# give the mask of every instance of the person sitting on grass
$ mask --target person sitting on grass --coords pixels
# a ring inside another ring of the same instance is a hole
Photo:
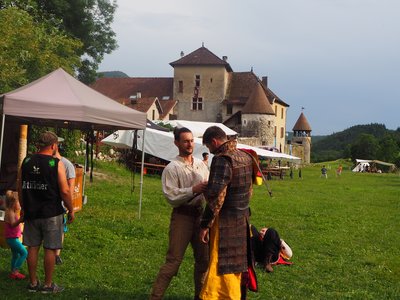
[[[268,272],[273,272],[273,268],[272,266],[277,264],[280,258],[286,259],[290,259],[292,256],[292,251],[290,247],[286,244],[284,240],[280,239],[278,232],[273,228],[262,228],[259,232],[254,225],[250,225],[251,227],[251,236],[252,248],[255,262],[262,266],[263,269]]]
[[[10,278],[16,280],[23,279],[27,276],[19,272],[23,264],[26,260],[28,253],[26,249],[22,244],[20,240],[21,234],[21,227],[20,225],[23,221],[23,215],[19,219],[17,214],[20,209],[19,201],[17,199],[14,195],[13,191],[9,190],[6,193],[6,197],[5,224],[5,236],[7,244],[9,245],[12,253],[11,266],[11,272],[9,275]]]

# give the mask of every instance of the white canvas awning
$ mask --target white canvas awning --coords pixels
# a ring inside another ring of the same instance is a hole
[[[198,137],[199,138],[203,136],[203,134],[207,128],[213,126],[217,126],[221,128],[226,134],[228,136],[234,136],[238,134],[237,132],[233,130],[221,123],[205,122],[196,121],[180,120],[171,120],[169,121],[163,121],[163,123],[166,123],[171,125],[171,126],[180,128],[185,127],[189,129],[193,134],[194,137]]]
[[[174,137],[172,132],[164,132],[148,128],[145,134],[145,142],[144,149],[145,153],[170,161],[178,155],[178,149],[173,145]],[[133,131],[125,130],[120,130],[101,140],[105,144],[119,148],[128,148],[132,147],[133,141]],[[274,152],[243,144],[237,144],[237,148],[254,150],[259,156],[271,159],[295,161],[300,161],[300,158],[286,154]],[[195,137],[194,140],[195,143],[193,155],[202,160],[202,152],[209,152],[208,148],[202,144],[202,139]],[[139,129],[138,134],[138,148],[142,149],[143,131]],[[211,160],[212,155],[210,157]]]
[[[149,154],[168,161],[174,160],[178,154],[178,148],[174,144],[174,136],[172,132],[166,132],[153,129],[147,128],[145,133],[144,152]],[[128,149],[132,147],[134,135],[134,131],[130,130],[119,130],[103,139],[102,143],[122,149]],[[209,152],[208,148],[202,145],[202,140],[199,138],[194,138],[195,145],[193,155],[202,160],[202,152]],[[138,149],[142,149],[143,145],[143,131],[139,129],[137,143]]]

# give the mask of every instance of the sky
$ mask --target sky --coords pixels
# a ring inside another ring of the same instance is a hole
[[[344,130],[352,126],[375,123],[383,124],[389,129],[400,128],[400,0],[200,0],[149,0],[143,1],[117,0],[118,7],[112,27],[115,33],[119,48],[104,57],[98,71],[121,71],[132,77],[173,77],[173,68],[168,64],[178,59],[182,50],[186,55],[203,45],[217,56],[228,56],[228,62],[235,72],[253,71],[258,77],[268,76],[268,87],[290,106],[287,113],[287,130],[291,131],[302,110],[312,127],[312,135],[327,135]]]

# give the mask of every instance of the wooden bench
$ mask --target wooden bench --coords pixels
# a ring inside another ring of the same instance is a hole
[[[166,165],[159,164],[147,163],[145,162],[143,166],[144,168],[143,173],[146,174],[156,174],[161,175],[162,172],[166,166]],[[141,162],[135,162],[136,165],[141,166]]]
[[[262,172],[265,177],[268,178],[268,173],[271,176],[279,177],[279,178],[283,179],[286,174],[286,170],[281,168],[268,168],[266,169],[262,169]]]

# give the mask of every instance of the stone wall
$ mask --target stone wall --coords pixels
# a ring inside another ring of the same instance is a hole
[[[242,115],[242,128],[240,137],[254,137],[258,139],[260,143],[258,145],[274,145],[274,116],[272,115],[243,114]]]
[[[225,100],[229,74],[223,66],[203,66],[199,67],[195,66],[178,66],[174,68],[174,99],[178,100],[177,109],[177,119],[197,121],[216,122],[218,118],[221,119],[221,103],[224,98]],[[192,110],[192,101],[196,84],[196,75],[200,75],[200,84],[198,96],[203,99],[203,106],[202,110]],[[179,93],[179,81],[183,81],[183,92]]]

